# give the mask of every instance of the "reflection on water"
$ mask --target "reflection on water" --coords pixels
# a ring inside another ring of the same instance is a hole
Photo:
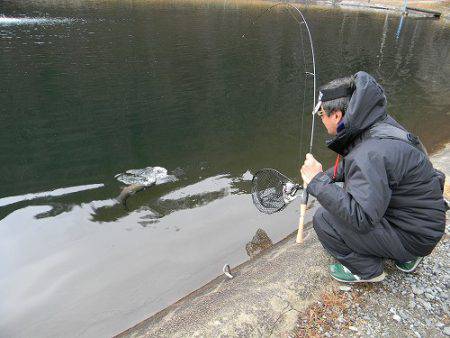
[[[65,18],[59,19],[61,18],[46,18],[14,17],[6,17],[0,15],[0,26],[23,25],[46,25],[67,24],[76,21],[73,19]]]
[[[13,196],[0,198],[0,207],[6,206],[12,204],[24,201],[28,201],[43,198],[62,196],[75,193],[77,192],[100,188],[104,186],[103,184],[92,184],[88,185],[85,185],[72,187],[60,188],[50,191],[45,192],[33,193],[17,196]]]
[[[155,223],[160,218],[178,210],[190,209],[203,206],[217,199],[222,198],[237,191],[230,186],[233,181],[226,175],[217,175],[219,176],[207,178],[196,183],[179,188],[161,196],[159,191],[152,191],[150,187],[149,190],[137,194],[128,200],[126,205],[119,203],[104,205],[94,209],[92,216],[92,221],[105,222],[110,222],[115,221],[127,215],[131,212],[137,210],[144,212],[148,211],[148,215],[143,218],[152,218],[151,223]],[[138,222],[142,225],[143,222]]]
[[[399,21],[398,27],[396,32],[396,36],[395,34],[397,40],[399,39],[405,18],[405,17],[403,14],[400,18],[400,23]]]
[[[218,175],[218,176],[207,178],[200,181],[194,184],[176,190],[169,193],[165,195],[161,196],[160,201],[171,200],[178,200],[186,198],[190,198],[193,196],[202,194],[207,193],[211,193],[223,190],[229,190],[229,186],[232,181],[228,175]]]
[[[270,216],[257,213],[249,195],[251,173],[262,167],[274,167],[292,177],[298,176],[299,153],[306,152],[309,128],[301,128],[304,85],[303,51],[299,49],[299,30],[286,11],[280,9],[265,17],[248,33],[249,23],[268,5],[258,2],[258,6],[235,2],[213,2],[79,1],[64,5],[50,1],[2,2],[3,18],[75,18],[69,22],[29,25],[0,25],[0,95],[1,109],[0,160],[3,165],[0,201],[0,336],[110,336],[151,315],[221,273],[224,264],[236,265],[247,259],[246,244],[251,243],[258,228],[265,232],[270,241],[277,242],[297,227],[297,206],[292,202],[284,212]],[[450,97],[445,95],[450,74],[450,29],[433,21],[403,19],[393,15],[306,8],[305,13],[311,27],[316,49],[319,84],[363,69],[372,74],[385,86],[390,112],[409,129],[420,136],[431,152],[449,139],[448,130]],[[129,197],[125,206],[116,200],[124,185],[113,176],[131,169],[150,166],[166,167],[179,180],[149,187]],[[313,152],[325,164],[332,165],[334,155],[323,146],[327,136],[318,122]],[[311,90],[308,86],[303,126],[310,125]],[[396,34],[402,22],[401,34]]]

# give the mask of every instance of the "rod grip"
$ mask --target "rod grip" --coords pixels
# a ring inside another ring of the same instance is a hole
[[[307,187],[305,184],[303,189],[301,197],[300,214],[298,229],[296,240],[297,243],[303,243],[304,237],[303,238],[304,220],[306,212],[306,208],[308,200],[309,195],[307,191]]]

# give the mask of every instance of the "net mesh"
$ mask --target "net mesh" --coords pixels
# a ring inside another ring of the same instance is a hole
[[[292,197],[299,188],[297,184],[292,183],[292,181],[281,173],[274,169],[260,169],[254,176],[252,182],[252,199],[254,204],[258,210],[264,213],[271,214],[280,211],[285,208],[288,203],[294,198]]]

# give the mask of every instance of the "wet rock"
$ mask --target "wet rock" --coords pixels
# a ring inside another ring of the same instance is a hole
[[[251,241],[246,244],[245,248],[247,253],[250,258],[252,258],[263,251],[271,247],[273,244],[271,240],[265,231],[259,228],[256,232]]]

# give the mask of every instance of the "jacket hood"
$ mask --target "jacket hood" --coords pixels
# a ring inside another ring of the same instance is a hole
[[[387,102],[384,90],[376,81],[372,76],[365,72],[359,71],[354,75],[355,89],[353,93],[338,132],[336,136],[327,142],[329,148],[334,151],[344,156],[347,148],[354,139],[376,122],[387,116],[386,107]]]

